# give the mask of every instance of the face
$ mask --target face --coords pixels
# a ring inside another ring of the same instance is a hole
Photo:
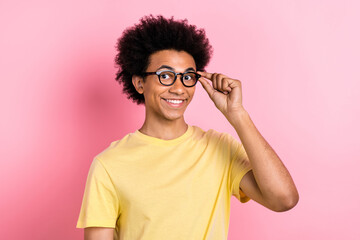
[[[185,111],[192,99],[195,91],[195,86],[191,87],[185,87],[180,80],[181,75],[178,75],[174,84],[170,86],[165,86],[160,83],[157,75],[150,75],[145,77],[145,81],[140,77],[133,77],[133,83],[138,92],[143,94],[145,99],[146,114],[147,120],[167,120],[171,121],[175,120],[182,119]],[[155,72],[159,70],[172,70],[177,73],[181,72],[182,73],[189,70],[196,71],[196,66],[193,57],[185,51],[167,50],[162,50],[152,54],[149,59],[149,65],[146,72]]]

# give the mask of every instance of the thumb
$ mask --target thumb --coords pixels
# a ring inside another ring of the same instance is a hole
[[[204,89],[205,89],[211,99],[215,91],[211,85],[203,78],[199,78],[199,81]]]

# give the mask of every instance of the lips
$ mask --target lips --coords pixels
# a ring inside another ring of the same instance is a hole
[[[183,105],[185,101],[185,99],[167,99],[163,98],[163,99],[169,106],[177,108],[183,106]]]
[[[182,99],[165,99],[166,101],[172,103],[177,104],[179,104],[185,101]]]

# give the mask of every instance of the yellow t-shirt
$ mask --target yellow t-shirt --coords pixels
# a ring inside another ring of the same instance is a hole
[[[233,194],[239,201],[244,202],[250,200],[239,188],[239,184],[242,178],[251,168],[244,147],[228,133],[220,133],[214,130],[205,131],[198,127],[189,125],[187,131],[180,137],[170,140],[164,140],[145,135],[137,130],[127,135],[120,140],[112,142],[109,147],[95,157],[89,171],[78,221],[76,228],[97,227],[108,227],[115,228],[114,239],[119,240],[140,240],[176,239],[197,240],[201,239],[214,240],[227,239],[230,213],[230,198]]]

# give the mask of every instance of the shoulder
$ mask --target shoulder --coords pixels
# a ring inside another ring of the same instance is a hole
[[[235,139],[228,133],[224,132],[220,132],[214,129],[203,130],[203,129],[197,126],[192,126],[194,129],[194,138],[206,139],[208,141],[220,143],[218,142],[226,142],[230,143]]]
[[[95,156],[95,158],[102,162],[104,164],[113,161],[116,157],[117,156],[122,156],[125,151],[130,147],[131,143],[132,135],[134,133],[129,133],[122,138],[111,142],[107,147]]]

